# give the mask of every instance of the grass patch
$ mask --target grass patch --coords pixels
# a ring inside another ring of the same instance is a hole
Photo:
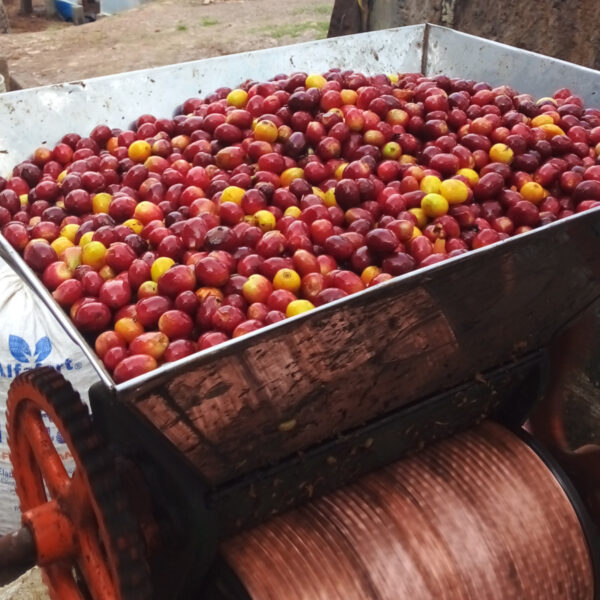
[[[215,19],[207,17],[203,17],[200,21],[200,25],[203,27],[208,27],[213,26],[219,24],[219,21]]]
[[[317,31],[319,39],[326,38],[328,33],[330,24],[328,20],[323,22],[317,22],[315,25],[314,29]]]
[[[292,38],[297,38],[309,31],[315,31],[317,34],[317,39],[326,37],[329,26],[329,22],[305,22],[303,23],[289,24],[278,26],[267,26],[255,29],[253,33],[265,34],[266,35],[277,40],[287,37]]]
[[[325,15],[330,16],[332,12],[332,5],[317,5],[307,8],[299,8],[294,10],[293,14],[298,16],[310,13],[318,15]]]
[[[178,24],[180,25],[177,25],[176,30],[179,31],[183,32],[187,31],[187,26],[182,24]]]

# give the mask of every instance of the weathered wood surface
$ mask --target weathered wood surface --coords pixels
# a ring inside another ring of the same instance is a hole
[[[293,507],[322,496],[407,455],[421,450],[432,443],[445,439],[478,423],[487,418],[492,417],[510,428],[519,426],[543,392],[546,365],[544,352],[536,352],[521,360],[491,371],[449,391],[399,409],[377,420],[282,461],[270,469],[261,469],[220,488],[210,498],[222,537],[226,537],[255,526]]]
[[[521,2],[517,0],[501,2],[489,2],[481,0],[422,0],[418,2],[406,0],[365,0],[361,2],[367,11],[361,9],[357,0],[335,0],[329,31],[329,37],[365,31],[372,31],[427,22],[453,28],[460,31],[583,65],[591,68],[600,69],[600,29],[597,25],[598,4],[596,0],[538,0],[534,2]]]
[[[10,25],[6,9],[3,0],[0,0],[0,34],[9,33],[10,29]]]
[[[301,319],[284,322],[279,328],[244,339],[209,356],[203,356],[167,378],[155,377],[149,390],[128,398],[140,412],[164,434],[212,485],[271,463],[389,411],[459,383],[486,369],[508,362],[512,358],[547,344],[557,330],[600,294],[600,255],[599,214],[590,213],[472,254],[369,290]]]

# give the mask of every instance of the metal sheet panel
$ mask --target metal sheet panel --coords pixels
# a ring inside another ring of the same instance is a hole
[[[488,82],[492,85],[507,84],[524,93],[530,93],[537,97],[549,96],[558,89],[566,87],[584,98],[589,106],[600,106],[600,72],[563,61],[437,26],[429,25],[426,55],[426,74],[431,75],[443,74]]]
[[[0,94],[0,175],[6,176],[17,162],[26,158],[41,144],[54,145],[67,131],[87,135],[97,123],[126,129],[140,114],[151,113],[161,117],[171,117],[177,106],[190,97],[207,94],[222,86],[234,87],[248,79],[264,81],[277,74],[298,71],[323,72],[334,66],[344,69],[351,68],[367,73],[420,71],[421,65],[424,25],[418,25],[405,28],[319,41],[207,59],[163,67]]]
[[[249,77],[264,80],[278,73],[297,70],[323,71],[333,66],[358,69],[364,72],[420,71],[425,26],[414,26],[194,62],[12,93],[0,96],[0,173],[7,172],[14,163],[24,158],[41,142],[53,144],[67,131],[89,132],[94,125],[103,122],[116,126],[127,125],[142,112],[152,112],[158,115],[171,115],[175,105],[189,96],[206,93],[222,85],[234,85]],[[428,33],[427,72],[442,72],[487,80],[493,83],[507,82],[537,94],[544,94],[561,85],[571,85],[593,102],[599,73],[441,28],[431,26]],[[285,321],[238,340],[233,340],[172,365],[165,365],[155,372],[117,386],[117,393],[130,397],[167,382],[172,378],[212,362],[216,369],[222,358],[233,355],[280,327],[282,332],[295,327],[292,321]],[[72,338],[84,344],[80,334],[23,262],[10,248],[4,239],[0,238],[0,251],[45,300],[50,309]],[[366,290],[364,299],[352,298],[349,303],[367,301],[369,294],[388,294],[392,298],[408,285],[416,289],[432,276],[436,266],[383,285],[379,291]],[[560,63],[564,73],[560,82],[551,81],[548,91],[531,87],[531,72],[539,72],[539,81],[543,79],[543,66],[549,67],[549,61]],[[504,248],[527,252],[528,239],[535,240],[544,233],[537,231],[506,242]],[[331,311],[329,305],[297,318],[309,324],[321,319]],[[557,234],[568,229],[571,221],[591,217],[579,215],[547,227]],[[484,249],[444,264],[440,268],[445,271],[455,262],[470,261],[490,250]],[[84,345],[102,379],[110,386],[110,380],[91,350]],[[576,260],[572,266],[589,270],[588,262]],[[472,336],[480,335],[475,322]],[[553,330],[560,324],[554,322],[547,325]],[[515,283],[510,293],[519,293]],[[347,301],[338,302],[340,310]]]

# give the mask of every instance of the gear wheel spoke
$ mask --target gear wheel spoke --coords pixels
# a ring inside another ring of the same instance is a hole
[[[86,483],[82,477],[80,471],[76,470],[73,475],[70,481],[70,486],[64,500],[70,506],[70,515],[75,526],[85,527],[86,520],[92,510],[89,495],[89,491]]]
[[[49,566],[42,570],[42,577],[49,591],[52,598],[60,598],[64,600],[80,600],[82,597],[81,592],[73,576],[72,568],[67,565],[61,564],[55,564]]]
[[[116,474],[110,453],[97,435],[87,409],[69,383],[55,370],[45,367],[24,373],[14,380],[9,391],[7,403],[7,430],[16,487],[24,522],[32,531],[44,579],[54,600],[149,600],[152,596],[149,574],[141,538]],[[68,447],[75,463],[75,471],[70,477],[48,433],[42,412],[54,423]]]
[[[114,595],[107,596],[106,591],[111,589],[111,575],[107,567],[106,560],[102,549],[99,543],[98,537],[94,531],[87,528],[79,531],[78,537],[79,541],[79,548],[78,565],[83,576],[88,585],[92,597],[97,598],[103,598],[103,600],[118,600],[118,596]]]
[[[66,494],[70,484],[70,479],[64,464],[57,451],[44,424],[40,411],[34,405],[30,403],[23,410],[22,417],[27,423],[27,439],[36,462],[40,469],[41,475],[48,489],[51,498],[61,497]]]

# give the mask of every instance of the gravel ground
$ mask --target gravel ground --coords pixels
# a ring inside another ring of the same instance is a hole
[[[34,568],[12,583],[7,586],[0,588],[0,600],[49,600],[49,596],[47,592],[46,588],[41,579],[41,573],[38,568]]]
[[[31,17],[28,23],[14,16],[14,33],[0,36],[0,55],[7,59],[11,75],[24,87],[69,81],[221,55],[302,42],[326,37],[334,0],[218,0],[205,4],[205,0],[157,0],[135,9],[85,25],[75,26],[58,21]],[[9,0],[9,7],[14,15],[18,0]],[[36,30],[27,32],[27,25]]]

